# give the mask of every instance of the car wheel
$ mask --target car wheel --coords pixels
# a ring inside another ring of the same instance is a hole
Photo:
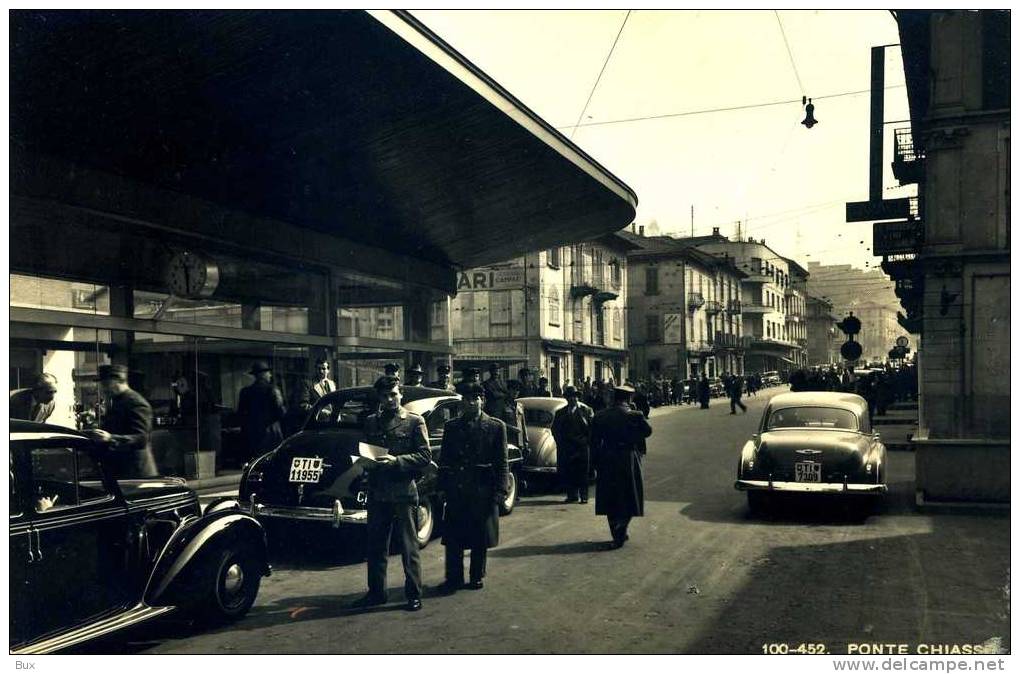
[[[417,507],[416,517],[417,527],[416,536],[419,549],[423,549],[427,546],[431,539],[435,528],[434,507],[430,499],[423,499]]]
[[[766,510],[768,503],[768,494],[760,491],[746,491],[748,510],[753,515],[761,514]]]
[[[500,515],[509,515],[513,511],[518,499],[518,488],[517,477],[515,473],[510,471],[508,481],[508,492],[506,497],[499,505],[499,511]]]
[[[255,562],[255,555],[248,547],[226,547],[212,557],[212,563],[208,565],[202,584],[205,594],[205,600],[197,607],[196,617],[207,623],[224,623],[240,619],[248,612],[255,600],[260,586],[262,575]]]

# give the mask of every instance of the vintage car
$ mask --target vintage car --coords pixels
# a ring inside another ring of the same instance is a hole
[[[867,402],[858,395],[833,392],[799,392],[779,394],[771,399],[765,409],[758,431],[742,448],[737,470],[736,489],[747,492],[748,506],[753,511],[760,510],[772,493],[782,492],[878,497],[885,493],[886,449],[877,432],[872,431]]]
[[[761,379],[763,387],[771,387],[781,385],[781,379],[778,371],[766,371],[761,374]]]
[[[524,411],[529,453],[521,469],[528,483],[554,480],[557,472],[557,446],[552,434],[552,424],[555,413],[568,403],[564,398],[552,397],[525,397],[517,399],[524,409]]]
[[[377,400],[373,387],[354,387],[335,391],[321,398],[312,409],[302,430],[284,441],[276,448],[246,465],[242,473],[239,494],[240,506],[268,525],[299,521],[324,523],[340,530],[367,524],[368,481],[362,463],[357,461],[366,418],[377,409]],[[446,390],[417,386],[403,386],[402,403],[407,410],[425,417],[434,463],[417,481],[420,500],[418,510],[418,544],[425,548],[442,519],[446,502],[438,487],[436,469],[445,423],[461,413],[460,396]],[[507,497],[499,507],[504,516],[512,511],[518,499],[518,480],[523,458],[522,450],[515,444],[509,444],[510,483]]]
[[[201,514],[197,495],[179,479],[115,480],[105,467],[101,450],[79,432],[57,426],[11,420],[10,425],[10,651],[15,654],[37,654],[61,650],[181,608],[205,623],[225,622],[243,617],[256,599],[262,576],[270,574],[264,530],[257,521],[225,500],[211,505]]]

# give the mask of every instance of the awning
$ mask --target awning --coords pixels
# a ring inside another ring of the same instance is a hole
[[[553,339],[542,340],[543,347],[553,351],[586,354],[614,360],[626,361],[629,353],[623,349],[617,349],[610,347],[598,346]]]
[[[454,267],[476,267],[567,242],[588,240],[623,228],[634,219],[636,194],[406,12],[318,11],[11,11],[10,86],[11,192],[19,195],[19,156],[40,155],[251,214]]]

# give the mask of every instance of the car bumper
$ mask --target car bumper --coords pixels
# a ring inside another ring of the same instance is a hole
[[[524,465],[520,468],[522,472],[528,474],[556,474],[557,470],[556,466],[536,466]]]
[[[874,495],[887,493],[888,489],[886,485],[882,484],[825,483],[813,483],[759,480],[737,480],[734,485],[736,489],[743,491],[758,491],[804,493],[818,493],[860,495]]]
[[[297,520],[323,523],[338,527],[345,525],[367,525],[367,509],[361,509],[315,508],[307,507],[275,506],[258,503],[253,504],[249,501],[239,501],[240,508],[254,517],[272,520]]]

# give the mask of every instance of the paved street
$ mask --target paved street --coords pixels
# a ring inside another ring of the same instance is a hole
[[[432,590],[442,579],[442,546],[437,539],[424,552],[425,610],[412,614],[403,612],[399,556],[390,557],[390,605],[362,613],[347,607],[365,592],[365,566],[321,543],[305,555],[298,544],[276,554],[274,575],[264,581],[257,602],[247,618],[231,628],[204,632],[179,621],[163,621],[89,646],[87,653],[761,653],[765,643],[821,643],[840,654],[850,642],[983,643],[999,637],[1008,649],[1008,517],[966,514],[921,514],[913,511],[913,454],[891,452],[890,496],[884,510],[863,520],[836,509],[796,503],[763,519],[749,519],[743,495],[732,488],[738,451],[758,420],[766,398],[783,387],[749,399],[749,414],[732,416],[723,400],[715,400],[709,412],[688,407],[654,410],[645,470],[647,516],[633,522],[630,542],[620,550],[605,550],[609,530],[590,505],[564,505],[557,494],[529,494],[510,517],[501,520],[501,546],[491,551],[485,590],[440,597]]]

